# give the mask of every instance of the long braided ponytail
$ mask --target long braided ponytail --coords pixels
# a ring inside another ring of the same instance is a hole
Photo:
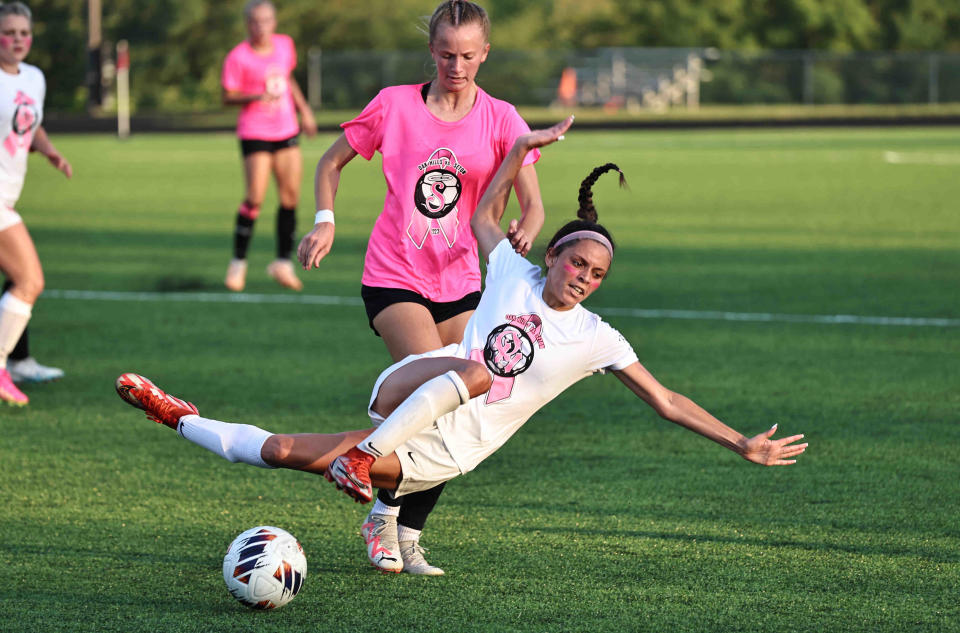
[[[592,187],[603,174],[609,171],[616,171],[620,174],[619,183],[621,187],[628,187],[623,173],[615,163],[608,163],[593,169],[590,173],[581,183],[578,195],[579,207],[576,214],[579,219],[571,221],[559,229],[547,245],[548,250],[553,247],[556,242],[567,235],[578,231],[587,230],[596,232],[607,238],[613,246],[613,239],[608,230],[597,222],[598,214],[593,202],[593,196]],[[557,252],[561,251],[574,241],[563,243]]]
[[[598,215],[593,203],[593,197],[592,188],[601,175],[609,171],[614,170],[620,174],[619,179],[619,183],[620,187],[626,187],[627,184],[623,173],[617,165],[613,163],[608,163],[601,166],[594,168],[588,176],[581,183],[578,197],[579,205],[577,216],[582,219],[592,222],[597,222]]]

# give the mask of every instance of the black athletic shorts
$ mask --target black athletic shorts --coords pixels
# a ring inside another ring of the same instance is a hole
[[[373,320],[382,310],[391,305],[403,302],[410,302],[422,305],[429,310],[435,323],[441,322],[467,311],[475,310],[478,305],[481,296],[481,292],[472,292],[457,300],[449,302],[434,302],[413,291],[405,289],[373,287],[362,285],[361,294],[367,314],[370,327],[376,335],[380,336],[373,324]]]
[[[265,152],[274,153],[280,150],[292,147],[298,146],[299,142],[299,135],[297,134],[287,139],[278,141],[271,141],[255,139],[240,139],[241,151],[244,157],[256,152]]]

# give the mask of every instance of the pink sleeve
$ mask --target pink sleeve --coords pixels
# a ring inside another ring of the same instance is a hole
[[[243,85],[242,74],[242,66],[239,62],[239,57],[236,53],[236,48],[227,55],[224,61],[221,78],[221,84],[224,89],[230,91],[240,91]]]
[[[289,56],[290,60],[289,71],[292,72],[296,68],[297,62],[297,54],[294,41],[291,36],[284,36],[288,46],[289,50]]]
[[[347,139],[352,148],[366,160],[371,160],[375,151],[379,149],[383,138],[383,101],[381,92],[370,102],[356,118],[341,124]]]
[[[503,128],[504,132],[501,141],[503,145],[502,149],[504,157],[509,152],[517,138],[521,135],[530,131],[529,127],[522,117],[517,113],[516,109],[511,107],[509,113],[504,118]],[[532,149],[526,156],[523,162],[523,166],[534,164],[539,160],[541,153],[539,149]]]

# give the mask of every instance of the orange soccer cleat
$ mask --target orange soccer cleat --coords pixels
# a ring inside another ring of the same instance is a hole
[[[198,414],[197,406],[166,393],[145,377],[134,373],[125,373],[118,377],[115,384],[117,392],[128,404],[145,411],[148,418],[176,430],[181,417]]]

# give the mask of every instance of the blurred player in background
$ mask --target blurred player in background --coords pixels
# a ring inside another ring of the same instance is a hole
[[[268,266],[267,272],[281,285],[299,291],[303,285],[294,272],[291,257],[295,237],[296,209],[299,199],[303,160],[298,143],[300,128],[297,117],[298,111],[305,132],[312,137],[317,130],[312,112],[292,74],[297,62],[293,39],[286,35],[276,34],[276,10],[270,0],[250,0],[245,7],[244,14],[249,37],[234,48],[225,59],[221,80],[224,104],[241,106],[237,129],[240,140],[245,178],[245,197],[238,210],[235,225],[233,258],[228,267],[225,284],[231,290],[241,292],[246,284],[247,251],[272,172],[276,180],[278,195],[276,259]]]
[[[28,7],[18,1],[0,5],[0,132],[3,136],[0,146],[0,269],[9,281],[0,299],[0,401],[19,406],[27,405],[29,398],[15,386],[7,366],[8,356],[19,340],[31,316],[33,306],[43,289],[44,281],[42,267],[32,239],[21,218],[14,209],[22,189],[27,168],[27,155],[31,150],[40,152],[59,170],[69,178],[72,174],[72,166],[53,146],[41,124],[46,86],[43,73],[37,68],[23,62],[30,50],[32,42],[32,15]]]
[[[378,150],[382,155],[387,191],[383,210],[376,221],[367,247],[361,291],[372,330],[382,338],[394,361],[461,341],[465,326],[480,300],[480,277],[477,243],[469,224],[478,200],[516,138],[530,129],[511,104],[490,97],[474,80],[489,51],[490,21],[483,7],[463,0],[447,0],[437,7],[429,22],[429,49],[436,66],[436,79],[425,84],[385,87],[354,120],[343,123],[344,132],[321,158],[316,171],[316,225],[300,242],[297,257],[306,270],[318,265],[334,244],[333,208],[342,168],[359,154],[369,161]],[[386,571],[439,575],[444,571],[425,562],[419,540],[427,517],[442,491],[443,486],[399,498],[383,490],[361,529],[372,564]],[[522,218],[511,221],[508,235],[516,252],[526,254],[543,225],[543,207],[534,165],[540,154],[535,149],[526,156],[515,183]]]

